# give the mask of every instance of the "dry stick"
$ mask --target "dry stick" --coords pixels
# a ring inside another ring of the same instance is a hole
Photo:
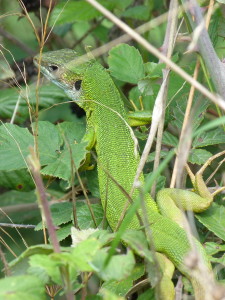
[[[186,135],[185,134],[187,131],[187,129],[189,122],[188,122],[190,114],[194,96],[195,90],[195,88],[192,84],[190,91],[188,99],[183,123],[180,136],[177,154],[175,161],[170,187],[171,188],[175,187],[176,179],[178,178],[180,179],[183,172],[186,161],[183,160],[183,155],[185,151],[187,150],[183,148],[187,146],[184,140]],[[206,22],[206,28],[208,28],[210,20],[213,10],[214,0],[210,0],[209,8],[207,13]],[[195,68],[193,77],[196,81],[198,76],[200,65],[200,60],[198,58]],[[177,183],[178,188],[181,184],[177,182]]]
[[[171,58],[177,34],[177,24],[178,4],[178,0],[172,0],[170,3],[168,18],[167,29],[162,48],[163,49],[163,53],[169,58]],[[164,128],[165,114],[166,101],[168,90],[168,81],[167,79],[167,83],[165,86],[164,94],[162,98],[162,104],[163,108],[161,121],[160,121],[157,134],[156,147],[156,151],[153,169],[153,172],[158,168],[160,160],[161,147],[162,141],[163,132]],[[156,190],[156,186],[157,182],[156,180],[152,187],[151,192],[152,197],[154,198]],[[164,70],[163,74],[163,78],[165,78],[166,73],[170,70],[166,69],[168,70]],[[169,79],[169,75],[167,78]]]

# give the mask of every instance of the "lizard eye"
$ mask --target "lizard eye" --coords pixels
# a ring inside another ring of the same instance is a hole
[[[50,72],[57,71],[58,70],[58,66],[54,65],[49,65],[48,68]]]
[[[80,90],[81,86],[82,80],[77,80],[74,84],[75,89],[78,91]]]

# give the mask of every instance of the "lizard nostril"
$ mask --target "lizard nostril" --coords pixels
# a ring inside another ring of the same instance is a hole
[[[51,71],[57,71],[58,70],[58,66],[54,65],[49,65],[51,66],[48,66],[49,71],[53,72]]]
[[[77,80],[74,84],[74,86],[76,90],[80,90],[81,86],[82,80]]]

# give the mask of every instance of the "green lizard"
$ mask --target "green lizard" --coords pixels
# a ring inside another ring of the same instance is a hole
[[[67,49],[60,50],[48,52],[34,58],[34,62],[46,77],[64,90],[67,95],[86,111],[87,129],[84,140],[88,140],[88,149],[95,147],[98,159],[98,171],[99,185],[102,205],[106,212],[106,217],[111,227],[114,231],[127,202],[126,198],[116,183],[107,175],[108,173],[130,194],[140,157],[136,151],[135,138],[128,124],[127,116],[121,96],[109,74],[100,64],[93,59],[82,61],[75,51]],[[177,189],[162,189],[157,196],[157,203],[147,194],[145,200],[155,250],[163,254],[186,276],[191,280],[194,290],[196,299],[201,300],[206,299],[204,284],[195,270],[190,271],[184,262],[186,257],[194,247],[200,254],[205,270],[210,271],[211,267],[206,254],[201,244],[194,238],[188,237],[183,227],[183,215],[177,206],[181,205],[187,209],[199,212],[207,209],[214,199],[207,189],[200,173],[197,177],[191,177],[196,193]],[[160,256],[160,265],[169,266],[169,276],[166,270],[158,287],[161,297],[160,299],[167,300],[174,299],[174,290],[171,278],[173,271],[170,262],[163,263],[164,257]],[[140,224],[138,218],[134,217],[129,225],[129,229],[140,229]],[[138,198],[139,192],[136,188],[132,195],[132,199]],[[143,184],[144,178],[142,173],[139,180]]]

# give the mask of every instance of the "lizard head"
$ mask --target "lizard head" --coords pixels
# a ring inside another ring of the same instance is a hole
[[[69,49],[62,49],[55,51],[50,51],[34,57],[34,64],[39,68],[41,72],[47,79],[51,81],[58,86],[63,89],[68,96],[75,101],[79,101],[82,93],[82,81],[85,72],[87,68],[92,60],[86,58],[85,59],[78,55],[76,51]]]

